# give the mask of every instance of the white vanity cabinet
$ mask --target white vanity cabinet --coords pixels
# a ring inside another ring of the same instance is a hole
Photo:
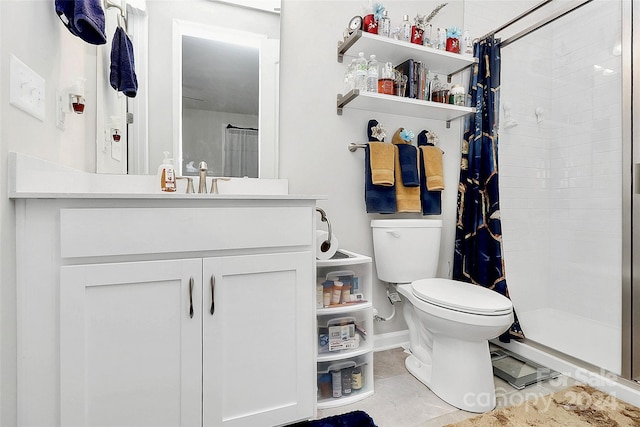
[[[313,250],[315,198],[280,197],[175,199],[158,195],[147,198],[16,198],[18,334],[18,421],[20,426],[275,426],[315,417],[315,321],[314,306],[315,259]]]

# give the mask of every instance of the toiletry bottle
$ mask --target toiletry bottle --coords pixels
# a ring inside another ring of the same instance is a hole
[[[401,40],[409,42],[411,42],[412,31],[411,26],[412,28],[411,22],[410,24],[408,15],[404,15],[403,20],[401,26]]]
[[[176,176],[172,158],[169,157],[169,152],[165,151],[163,163],[159,166],[158,170],[158,174],[160,181],[160,187],[161,191],[166,192],[176,192]]]
[[[351,63],[348,65],[347,70],[345,74],[344,85],[344,95],[355,88],[355,76],[356,62],[356,58],[353,58]]]
[[[342,394],[343,396],[348,395],[350,395],[352,391],[352,368],[344,368],[341,370],[342,384]]]
[[[333,305],[340,304],[342,295],[342,291],[343,283],[339,281],[334,281],[333,283],[331,299],[331,305]]]
[[[391,22],[389,17],[388,16],[388,12],[389,11],[385,10],[383,12],[383,16],[380,21],[379,24],[378,34],[384,37],[390,37],[391,35]]]
[[[463,43],[462,50],[463,48],[463,53],[469,55],[473,55],[473,41],[468,30],[465,30],[463,34]]]
[[[337,371],[333,371],[331,372],[332,376],[332,397],[334,398],[338,398],[342,397],[342,379],[341,372],[342,371],[338,370]]]
[[[352,383],[351,388],[354,390],[359,390],[361,389],[363,385],[363,381],[361,368],[362,367],[358,366],[352,369]]]
[[[380,77],[378,80],[378,93],[382,93],[392,95],[394,94],[394,80],[393,67],[391,62],[386,62],[382,68],[380,73]]]
[[[372,54],[368,63],[367,72],[366,87],[366,91],[371,92],[378,92],[379,65],[375,55]]]
[[[354,89],[362,91],[366,91],[367,67],[367,61],[364,55],[364,52],[359,52],[358,57],[355,64],[354,83]]]

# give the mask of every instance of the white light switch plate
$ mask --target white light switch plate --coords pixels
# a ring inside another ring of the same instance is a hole
[[[12,54],[10,56],[10,104],[26,112],[42,121],[45,119],[45,79],[39,75]]]

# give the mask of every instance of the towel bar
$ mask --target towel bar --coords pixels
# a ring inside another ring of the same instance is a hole
[[[349,142],[348,148],[350,152],[354,152],[358,149],[362,148],[363,150],[366,146],[366,144],[350,143]],[[444,155],[444,150],[443,153]]]
[[[350,143],[348,147],[348,148],[350,152],[354,152],[358,149],[360,148],[364,149],[366,146],[366,144]]]

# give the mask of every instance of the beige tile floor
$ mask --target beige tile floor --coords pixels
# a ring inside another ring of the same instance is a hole
[[[356,403],[329,409],[318,410],[318,418],[359,410],[365,411],[371,416],[378,427],[438,427],[478,415],[457,409],[443,401],[409,373],[404,366],[404,359],[409,355],[401,348],[374,353],[374,395]],[[518,390],[495,376],[497,406],[502,407],[518,404],[529,398],[549,394],[575,384],[575,380],[562,376],[556,379],[546,381]]]

